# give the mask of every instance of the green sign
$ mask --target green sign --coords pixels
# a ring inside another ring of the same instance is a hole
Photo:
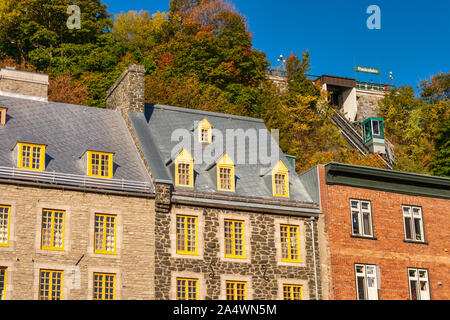
[[[375,74],[380,74],[380,70],[375,68],[365,67],[359,66],[354,67],[356,68],[356,72],[361,72]]]

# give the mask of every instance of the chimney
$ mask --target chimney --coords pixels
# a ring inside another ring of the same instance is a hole
[[[6,115],[8,108],[4,107],[1,107],[0,105],[0,126],[4,126],[6,123]]]
[[[47,101],[48,97],[48,88],[49,84],[48,75],[29,72],[19,71],[11,67],[7,67],[0,70],[0,95],[31,99],[42,101]]]
[[[129,111],[144,112],[145,108],[145,68],[141,65],[132,64],[128,66],[126,70],[122,74],[116,81],[108,91],[106,97],[106,105],[108,109],[118,109],[126,119]]]

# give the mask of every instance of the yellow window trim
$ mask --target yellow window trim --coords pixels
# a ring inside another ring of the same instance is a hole
[[[2,206],[4,205],[0,206],[3,210],[3,211],[7,210],[8,217],[7,218],[6,229],[7,227],[6,243],[0,243],[0,247],[9,247],[9,242],[10,226],[11,208],[10,206]]]
[[[175,185],[178,186],[189,187],[193,188],[194,186],[194,171],[193,167],[194,161],[192,157],[186,149],[183,149],[178,155],[176,159],[175,160]],[[189,183],[187,184],[180,184],[180,181],[178,172],[178,168],[179,164],[188,164],[189,166],[189,170],[188,175]]]
[[[41,269],[39,273],[39,300],[41,300],[42,296],[42,292],[40,288],[40,285],[42,277],[42,273],[45,272],[49,272],[50,274],[49,284],[48,295],[50,301],[52,296],[54,289],[53,291],[54,286],[52,285],[53,283],[53,278],[56,274],[60,274],[61,276],[61,280],[59,294],[59,299],[62,299],[64,283],[63,280],[63,271],[57,270]]]
[[[98,216],[104,217],[104,221],[102,237],[103,239],[102,245],[103,249],[100,249],[102,250],[96,248],[96,239],[95,224],[94,227],[94,253],[99,254],[106,254],[115,255],[117,249],[116,245],[117,237],[117,217],[116,215],[108,214],[102,214],[96,213],[94,218],[94,225],[96,220],[95,218]],[[106,218],[109,217],[114,218],[114,250],[112,251],[107,251],[106,248]]]
[[[300,290],[300,300],[303,300],[303,286],[301,285],[283,284],[283,299],[286,300],[296,300],[298,299],[294,299],[294,288],[299,288]],[[285,292],[286,287],[288,290],[288,299],[286,299]]]
[[[280,225],[280,237],[281,235],[281,228],[286,226],[287,230],[287,239],[286,239],[288,247],[288,254],[289,258],[285,258],[281,257],[282,262],[288,262],[301,263],[300,246],[300,237],[299,226],[291,225]],[[291,233],[291,229],[295,229],[296,237],[297,250],[297,254],[298,258],[296,259],[292,259]],[[281,244],[283,244],[282,240],[281,239]]]
[[[176,234],[176,238],[177,254],[198,255],[198,228],[197,224],[199,219],[195,216],[180,215],[176,215],[176,218],[181,217],[179,218],[183,218],[184,224],[184,248],[187,250],[179,250],[178,247],[178,233]],[[191,218],[195,220],[195,251],[188,251],[188,241],[187,237],[188,233],[188,228],[187,219]]]
[[[273,196],[282,197],[289,197],[290,192],[289,191],[289,172],[287,168],[280,159],[279,162],[276,164],[272,170],[272,184]],[[284,180],[284,186],[285,194],[278,194],[276,188],[275,177],[276,173],[278,175],[282,175],[285,177]]]
[[[198,141],[202,143],[212,143],[212,127],[211,125],[205,117],[200,123],[198,126]],[[206,140],[203,139],[202,130],[207,130],[208,134],[207,132]]]
[[[235,165],[231,158],[225,153],[217,164],[217,189],[220,191],[226,191],[235,192]],[[220,174],[220,170],[221,168],[226,169],[230,169],[230,189],[222,188],[221,183]]]
[[[198,289],[199,283],[198,279],[190,278],[177,278],[176,281],[176,286],[177,300],[181,300],[178,296],[178,281],[185,281],[185,285],[182,286],[186,295],[186,299],[183,300],[198,300],[199,298],[199,291]],[[188,281],[192,281],[195,282],[195,299],[189,299],[187,298],[188,292],[188,287],[187,285]]]
[[[237,285],[243,285],[244,295],[244,299],[242,300],[247,300],[247,282],[239,281],[226,281],[225,284],[226,288],[225,289],[226,299],[227,297],[227,291],[226,291],[228,283],[229,284],[233,285],[232,286],[233,299],[231,300],[237,300]]]
[[[0,300],[4,300],[6,295],[6,291],[7,275],[7,267],[0,267],[0,270],[4,270],[4,280],[2,285],[3,285],[0,289],[2,293],[0,296]]]
[[[27,143],[19,142],[18,145],[18,168],[23,169],[37,171],[44,171],[45,169],[45,155],[46,145],[38,144]],[[34,148],[39,148],[39,168],[32,168],[33,153],[32,149]],[[24,166],[23,162],[24,158],[23,157],[23,148],[25,147],[30,147],[31,149],[29,162],[29,166]]]
[[[231,232],[231,236],[232,254],[227,254],[226,251],[226,243],[224,243],[225,251],[225,257],[228,258],[245,259],[245,222],[241,220],[239,220],[225,219],[224,222],[231,222],[231,227],[232,225],[230,232]],[[238,223],[242,224],[242,254],[240,255],[236,254],[236,235],[235,230]]]
[[[106,300],[105,297],[106,280],[106,276],[112,277],[113,281],[113,300],[117,299],[116,298],[116,274],[106,273],[101,273],[95,272],[94,274],[93,272],[93,277],[98,276],[102,276],[101,287],[102,290],[101,293],[102,298],[100,299],[95,299],[94,296],[94,291],[93,294],[93,300]],[[93,290],[95,290],[95,281],[93,281]]]
[[[87,153],[87,175],[92,177],[101,178],[111,179],[113,176],[113,159],[114,153],[107,152],[103,152],[88,150]],[[102,156],[108,156],[108,175],[105,176],[101,174],[101,170],[102,162],[101,160]],[[94,174],[93,171],[92,159],[93,155],[98,155],[99,157],[99,165],[98,174]]]
[[[64,249],[65,227],[65,211],[59,210],[43,209],[42,215],[42,219],[43,219],[44,212],[50,212],[51,214],[51,240],[50,238],[51,245],[47,246],[44,245],[44,235],[42,227],[43,227],[43,222],[42,220],[41,228],[41,248],[44,250],[56,250],[63,251]],[[54,239],[55,233],[55,214],[58,213],[62,213],[62,246],[60,247],[55,247],[55,237]]]

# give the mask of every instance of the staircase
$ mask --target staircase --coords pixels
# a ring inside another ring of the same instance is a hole
[[[370,153],[368,148],[364,145],[360,127],[356,127],[340,113],[334,110],[334,113],[332,117],[333,122],[335,123],[341,132],[341,133],[351,146],[357,149],[361,154],[366,155]],[[392,169],[392,165],[394,161],[392,149],[392,145],[385,139],[386,145],[386,155],[379,155],[380,159],[384,162],[389,169]]]

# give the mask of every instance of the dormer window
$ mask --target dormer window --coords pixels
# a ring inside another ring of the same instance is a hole
[[[46,147],[45,145],[37,144],[26,143],[18,142],[18,158],[17,156],[18,163],[18,168],[23,169],[39,171],[45,171],[45,151]]]
[[[200,143],[212,143],[212,127],[206,118],[200,122],[200,123],[198,127],[198,138]]]
[[[111,179],[113,175],[113,153],[105,152],[91,151],[87,150],[87,175],[92,177],[105,178]]]
[[[280,160],[277,164],[272,170],[272,186],[273,194],[274,196],[283,197],[289,197],[289,174],[287,167],[283,164],[284,163]]]
[[[234,164],[230,157],[225,153],[219,162],[218,161],[217,168],[217,187],[219,191],[230,191],[235,192],[235,175]]]
[[[2,125],[2,126],[6,124],[6,114],[8,109],[4,107],[0,107],[0,125]]]
[[[183,149],[179,154],[175,160],[175,186],[194,187],[194,180],[193,159],[187,150]]]

